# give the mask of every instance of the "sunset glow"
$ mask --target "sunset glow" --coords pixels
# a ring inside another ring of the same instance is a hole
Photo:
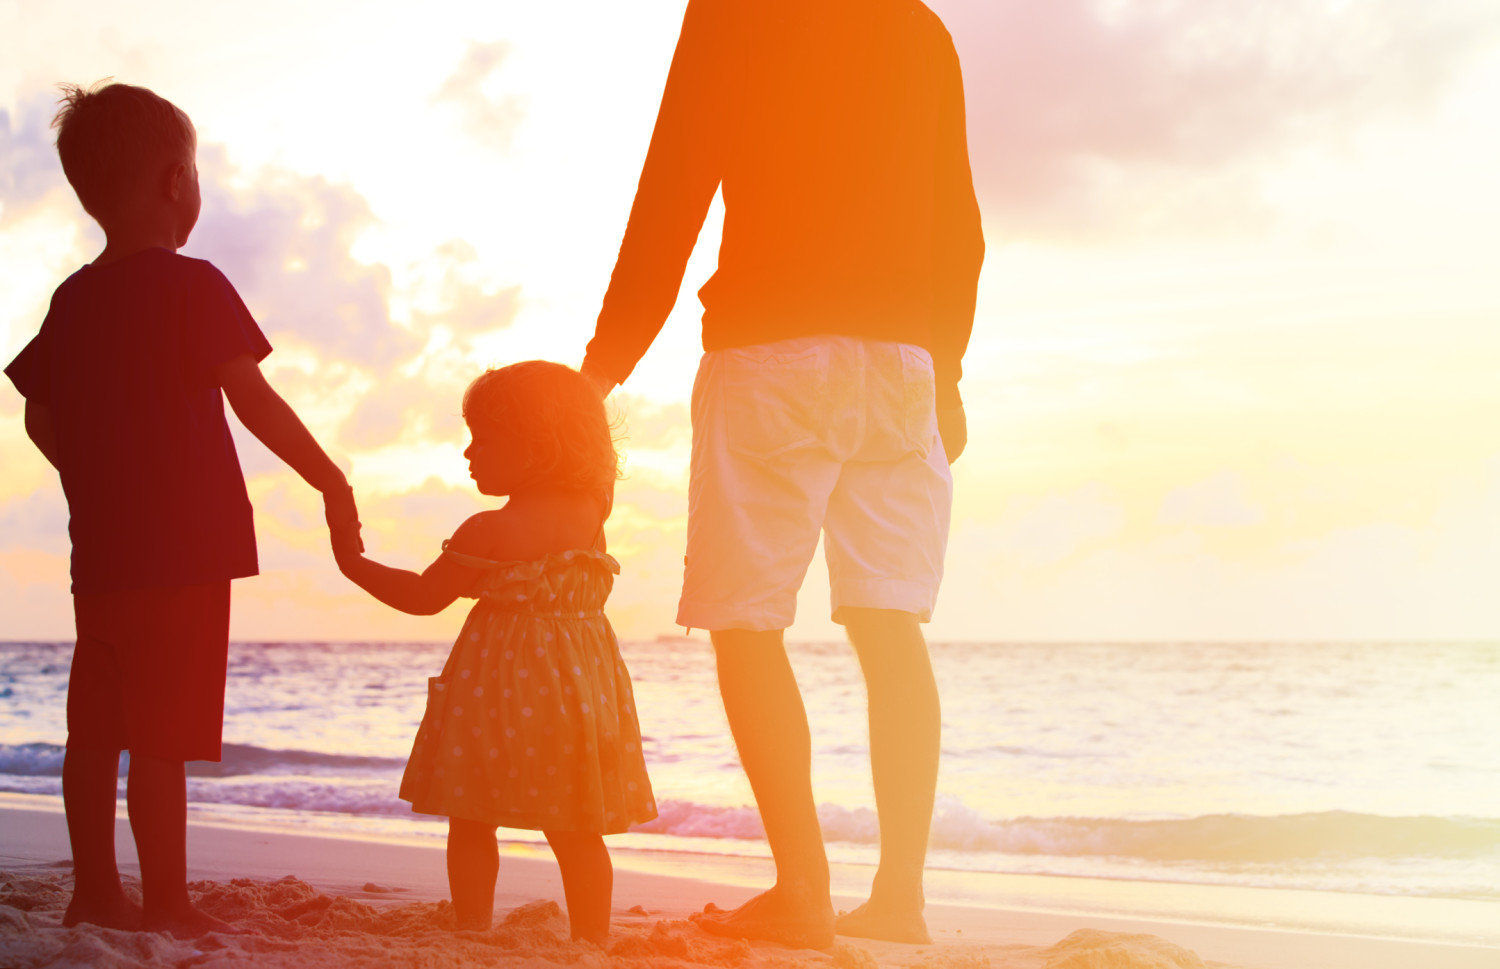
[[[955,506],[944,587],[929,640],[1476,639],[1500,637],[1493,576],[1500,574],[1500,238],[1499,15],[1487,0],[1272,0],[1250,19],[1238,3],[935,1],[964,61],[973,166],[989,245],[963,384],[971,446],[955,467]],[[466,515],[486,506],[466,475],[461,390],[483,367],[535,356],[579,364],[615,261],[684,4],[462,4],[261,4],[249,19],[190,3],[41,5],[0,4],[0,352],[7,361],[36,333],[52,289],[103,245],[61,176],[49,128],[60,80],[86,84],[106,76],[152,88],[184,108],[198,127],[204,214],[184,253],[214,261],[236,286],[275,347],[266,375],[351,474],[372,555],[420,567]],[[615,398],[627,468],[608,535],[622,567],[609,612],[623,639],[672,634],[683,556],[691,379],[699,352],[696,289],[713,270],[721,209],[715,203],[667,328]],[[460,608],[436,622],[395,615],[367,599],[335,570],[314,491],[236,428],[257,522],[262,576],[235,583],[235,639],[444,640],[459,628]],[[67,507],[55,474],[25,438],[19,394],[0,384],[0,639],[70,637]],[[790,639],[831,640],[825,570],[814,562]]]

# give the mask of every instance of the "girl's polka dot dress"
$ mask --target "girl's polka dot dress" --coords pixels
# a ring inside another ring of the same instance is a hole
[[[630,680],[603,609],[619,565],[610,555],[596,550],[573,550],[530,562],[496,563],[446,550],[465,565],[486,569],[474,592],[477,598],[441,675],[429,680],[427,705],[399,791],[416,812],[526,829],[615,833],[658,815],[646,771]]]

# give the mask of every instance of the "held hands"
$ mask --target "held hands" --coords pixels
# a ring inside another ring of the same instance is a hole
[[[586,377],[594,387],[601,400],[607,398],[616,386],[616,382],[598,370],[591,361],[586,359],[580,369],[581,374]]]
[[[965,449],[968,437],[965,411],[961,403],[951,407],[939,409],[937,416],[939,433],[949,465],[955,462]]]
[[[346,485],[342,488],[324,493],[326,523],[329,528],[333,553],[342,570],[346,561],[358,557],[364,550],[360,532],[360,524],[352,489]]]

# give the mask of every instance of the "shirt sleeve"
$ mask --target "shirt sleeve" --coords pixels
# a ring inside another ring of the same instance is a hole
[[[190,316],[190,358],[195,366],[210,374],[220,366],[239,356],[248,355],[259,363],[271,352],[271,346],[242,300],[229,281],[218,268],[204,262],[193,289],[194,303]]]
[[[732,31],[728,29],[726,5],[719,0],[692,0],[688,5],[637,192],[616,263],[585,360],[617,382],[624,382],[660,330],[677,299],[686,265],[723,172],[724,120],[731,107],[725,101],[724,73]]]
[[[962,375],[961,362],[971,336],[977,299],[977,287],[985,250],[980,212],[973,184],[967,144],[963,82],[956,50],[945,33],[937,139],[936,230],[934,252],[935,309],[933,354],[938,407],[953,407],[961,402],[957,385]]]
[[[52,304],[39,332],[10,363],[5,369],[5,373],[22,396],[33,403],[47,405],[51,404],[52,344],[48,322],[52,317],[57,298],[54,292]]]

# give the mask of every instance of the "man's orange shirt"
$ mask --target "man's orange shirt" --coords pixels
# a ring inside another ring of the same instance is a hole
[[[726,213],[718,269],[700,291],[705,351],[811,335],[836,334],[917,344],[934,356],[939,406],[957,405],[960,362],[970,335],[984,244],[968,160],[962,82],[957,54],[941,20],[917,0],[690,0],[626,233],[588,354],[589,366],[622,383],[655,337],[675,302],[685,266],[715,191],[722,182]]]

